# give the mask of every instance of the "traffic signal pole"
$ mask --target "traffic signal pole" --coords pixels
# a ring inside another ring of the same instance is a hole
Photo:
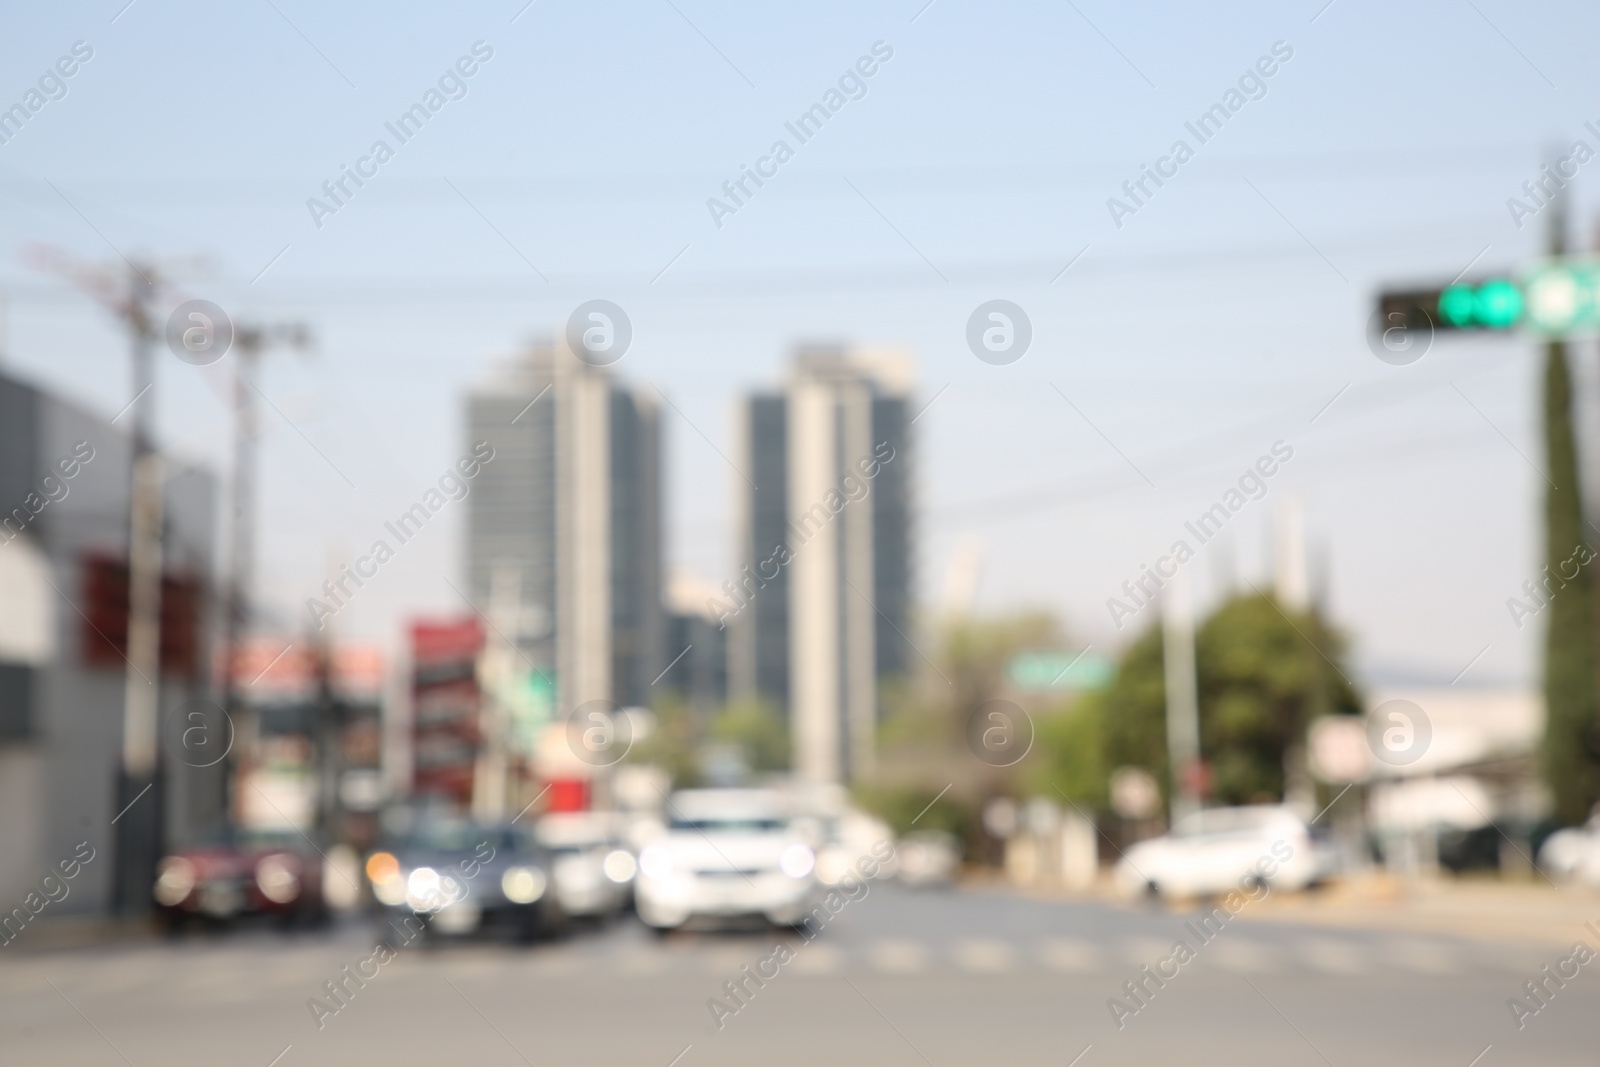
[[[1572,397],[1572,381],[1565,340],[1555,335],[1544,344],[1543,395],[1546,462],[1549,483],[1545,492],[1545,570],[1560,586],[1552,590],[1544,642],[1543,686],[1547,715],[1543,752],[1544,775],[1551,788],[1558,817],[1567,824],[1581,823],[1600,794],[1593,740],[1597,711],[1597,640],[1594,583],[1587,568],[1570,580],[1560,570],[1579,544],[1590,544],[1585,528]],[[1549,205],[1549,254],[1554,261],[1567,253],[1567,199],[1560,190]]]
[[[1584,567],[1570,575],[1562,569],[1580,547],[1592,545],[1585,519],[1567,346],[1570,338],[1600,333],[1600,258],[1568,255],[1568,194],[1559,167],[1550,167],[1555,187],[1540,185],[1549,198],[1537,200],[1547,223],[1547,258],[1521,271],[1431,287],[1381,292],[1375,321],[1384,332],[1383,353],[1371,336],[1374,354],[1394,364],[1410,363],[1426,353],[1437,332],[1524,330],[1539,340],[1543,355],[1542,396],[1544,447],[1545,596],[1539,597],[1544,613],[1543,682],[1546,716],[1542,768],[1559,819],[1570,826],[1584,822],[1600,798],[1600,634],[1595,577]],[[1408,338],[1417,330],[1425,343],[1390,346],[1386,339],[1395,331]]]

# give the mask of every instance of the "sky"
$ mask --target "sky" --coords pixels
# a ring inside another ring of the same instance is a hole
[[[780,383],[795,344],[815,340],[902,346],[916,357],[916,581],[927,615],[939,609],[953,559],[979,560],[977,611],[1054,610],[1075,639],[1111,654],[1151,618],[1116,625],[1106,603],[1279,442],[1294,454],[1188,567],[1199,602],[1270,580],[1270,522],[1283,501],[1298,496],[1332,611],[1365,681],[1528,682],[1538,677],[1538,617],[1516,626],[1505,602],[1539,571],[1544,459],[1537,425],[1539,351],[1527,337],[1440,337],[1420,362],[1396,367],[1373,357],[1365,332],[1380,287],[1519,268],[1541,255],[1544,217],[1516,220],[1507,205],[1552,146],[1600,142],[1591,44],[1600,9],[1490,1],[1189,4],[899,2],[746,5],[689,0],[319,5],[293,0],[216,4],[117,1],[12,8],[0,47],[0,107],[19,101],[79,42],[93,54],[0,150],[0,345],[5,367],[110,417],[129,401],[126,343],[112,318],[29,253],[41,243],[108,268],[150,258],[173,280],[162,307],[208,298],[241,322],[305,322],[317,344],[268,357],[258,590],[271,624],[297,630],[326,571],[364,548],[466,450],[463,396],[528,340],[556,333],[580,302],[606,298],[626,309],[635,336],[618,376],[666,396],[668,565],[716,583],[732,575],[733,409],[741,394]],[[462,507],[454,505],[337,618],[341,633],[392,641],[412,615],[459,612]],[[199,369],[162,353],[154,396],[163,443],[228,471],[227,362]],[[979,361],[966,343],[968,317],[994,298],[1015,302],[1032,323],[1031,347],[1008,366]],[[782,139],[794,153],[732,213],[707,204]],[[393,153],[333,212],[307,204],[382,139]],[[1193,153],[1130,212],[1107,204],[1182,139]],[[1592,162],[1571,184],[1575,241],[1597,231]],[[1250,97],[1204,144],[1187,128],[1243,80]],[[803,143],[785,127],[841,85],[853,96]],[[385,128],[442,82],[444,103],[404,144]],[[1573,350],[1588,426],[1600,387],[1590,344]]]

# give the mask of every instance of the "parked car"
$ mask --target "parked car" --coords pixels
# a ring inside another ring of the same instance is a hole
[[[1317,861],[1306,823],[1290,809],[1277,804],[1207,809],[1181,819],[1169,834],[1143,841],[1129,848],[1113,872],[1117,889],[1126,896],[1154,893],[1170,900],[1221,894],[1261,880],[1276,889],[1302,889],[1316,877]]]
[[[158,919],[173,933],[194,920],[225,924],[251,916],[270,916],[285,925],[315,925],[327,919],[327,905],[323,895],[323,858],[299,833],[229,830],[200,844],[175,851],[160,860],[152,890]]]
[[[676,792],[667,803],[668,825],[640,852],[634,899],[639,916],[648,925],[663,932],[690,923],[722,923],[755,916],[778,925],[797,925],[810,911],[818,895],[814,852],[794,827],[784,799],[774,791],[750,789],[707,789]]]
[[[1600,888],[1600,815],[1595,815],[1585,826],[1557,830],[1545,840],[1538,853],[1538,863],[1555,881],[1577,883]]]
[[[626,904],[637,867],[635,856],[618,843],[614,816],[606,812],[562,812],[543,815],[536,825],[537,840],[550,852],[554,892],[565,913],[570,917],[603,920],[614,915]]]
[[[475,823],[464,819],[432,817],[418,820],[403,835],[390,840],[368,858],[365,870],[390,939],[408,941],[419,935],[469,935],[480,931],[508,933],[525,940],[554,935],[566,925],[566,916],[555,893],[550,890],[552,857],[536,840],[533,830],[528,826]]]
[[[954,882],[961,859],[960,847],[954,836],[944,831],[925,830],[912,832],[901,839],[897,847],[898,875],[902,882],[912,887],[925,888],[949,885]]]
[[[816,818],[816,867],[818,880],[827,888],[836,885],[856,870],[862,859],[870,857],[878,868],[880,877],[893,877],[898,871],[898,856],[891,851],[889,860],[883,862],[873,850],[885,843],[893,845],[894,835],[888,824],[877,818],[852,808],[845,808],[842,813]]]

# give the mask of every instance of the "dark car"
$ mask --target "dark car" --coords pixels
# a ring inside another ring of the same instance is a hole
[[[367,859],[366,872],[390,942],[405,943],[421,936],[507,933],[526,941],[551,936],[565,928],[567,919],[553,890],[551,855],[535,841],[531,828],[512,824],[483,824],[461,819],[431,817],[419,820],[405,832],[390,839]]]
[[[297,834],[231,830],[194,846],[177,850],[161,859],[152,891],[158,918],[173,932],[193,921],[227,924],[251,916],[268,916],[285,925],[316,925],[326,920],[328,912],[323,892],[323,859],[314,847]]]

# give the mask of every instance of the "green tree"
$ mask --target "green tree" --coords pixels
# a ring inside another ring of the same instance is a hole
[[[1595,597],[1594,582],[1586,569],[1569,582],[1558,576],[1558,566],[1572,556],[1576,547],[1588,542],[1584,531],[1575,435],[1572,423],[1571,379],[1564,343],[1555,340],[1547,345],[1543,393],[1548,486],[1545,497],[1547,571],[1561,587],[1555,590],[1548,611],[1544,645],[1544,693],[1548,720],[1543,741],[1543,766],[1559,820],[1569,824],[1583,822],[1600,795],[1600,769],[1596,766],[1597,687]]]
[[[785,770],[790,766],[790,730],[786,720],[768,703],[759,699],[731,702],[713,719],[709,732],[711,740],[738,745],[743,751],[746,765],[754,772]]]
[[[1343,666],[1344,640],[1313,612],[1287,614],[1272,597],[1255,593],[1230,598],[1203,622],[1196,633],[1196,661],[1199,696],[1202,756],[1211,769],[1211,796],[1228,804],[1282,798],[1285,785],[1285,762],[1292,746],[1301,742],[1310,720],[1320,713],[1355,713],[1361,704]],[[1136,640],[1125,653],[1114,684],[1095,702],[1103,719],[1107,767],[1138,765],[1152,770],[1170,795],[1166,741],[1162,630],[1158,623]]]
[[[880,748],[893,759],[894,752],[920,752],[925,759],[936,749],[966,765],[972,758],[965,748],[966,721],[983,703],[999,697],[1007,690],[1006,668],[1016,654],[1027,649],[1062,647],[1060,628],[1053,616],[1037,611],[991,619],[965,618],[949,623],[943,630],[933,658],[936,668],[925,676],[922,684],[885,693],[889,712],[880,733]]]
[[[1023,780],[1031,792],[1054,798],[1062,797],[1086,809],[1105,807],[1109,772],[1106,759],[1106,700],[1103,693],[1090,693],[1076,699],[1069,699],[1036,715],[1036,758],[1028,762]]]
[[[995,618],[963,618],[946,624],[932,650],[933,667],[911,684],[885,689],[883,698],[887,713],[879,732],[878,773],[871,783],[859,783],[853,792],[858,803],[900,829],[947,829],[962,839],[969,855],[982,840],[978,813],[989,796],[1016,793],[1019,781],[1036,756],[1031,755],[1018,766],[994,767],[978,759],[968,745],[968,721],[986,702],[1002,697],[1023,700],[1011,692],[1005,673],[1013,657],[1022,650],[1066,647],[1057,622],[1049,613],[1035,611]],[[1024,710],[1033,716],[1036,732],[1049,715],[1029,699]]]
[[[676,695],[669,694],[657,700],[653,709],[656,717],[655,731],[631,747],[627,757],[630,762],[656,765],[668,772],[676,788],[692,787],[700,783],[698,756],[700,744],[699,727],[694,709]]]

